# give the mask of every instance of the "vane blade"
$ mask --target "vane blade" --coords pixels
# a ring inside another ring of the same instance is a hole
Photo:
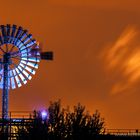
[[[21,63],[19,64],[23,69],[27,69],[26,70],[34,75],[35,74],[35,70],[32,69],[25,65]]]
[[[0,45],[3,45],[4,43],[1,35],[0,37]]]
[[[21,26],[20,26],[17,31],[17,32],[15,36],[16,40],[15,38],[14,43],[16,45],[18,44],[16,44],[19,39],[19,38],[23,32],[23,30]]]
[[[27,32],[29,31],[25,30],[24,29],[22,36],[18,39],[22,40],[26,38],[24,37],[27,37]]]
[[[10,36],[10,24],[8,24],[6,25],[7,31],[7,36]]]
[[[18,39],[15,45],[19,48],[22,44],[23,46],[23,44],[20,39]]]
[[[23,30],[23,32],[21,36],[20,35],[19,39],[16,44],[18,48],[19,47],[20,47],[24,45],[22,42],[22,41],[27,35],[27,30]]]
[[[23,60],[21,60],[21,63],[25,64],[31,67],[33,67],[37,69],[38,68],[38,64],[37,63],[27,62]]]
[[[16,70],[23,83],[26,84],[27,82],[27,81],[23,75],[21,73],[17,67]]]
[[[3,77],[2,75],[0,82],[0,88],[3,89]]]
[[[31,61],[36,62],[40,62],[40,59],[36,57],[31,57],[29,58],[25,57],[21,57],[22,60]]]
[[[25,44],[32,38],[32,34],[29,34],[23,41],[22,40],[23,44]]]
[[[21,47],[25,46],[23,43],[22,41],[21,43],[20,39],[17,46],[20,50]]]
[[[15,38],[19,38],[23,32],[23,29],[20,25],[15,36]]]
[[[26,72],[22,67],[18,65],[18,70],[19,68],[21,72],[22,70],[23,75],[24,74],[30,81],[32,77],[31,76],[31,75]]]
[[[10,43],[13,43],[14,42],[14,38],[16,31],[17,26],[15,25],[12,26],[11,36]]]
[[[20,48],[20,51],[23,53],[28,52],[29,49],[23,44],[23,45],[24,46],[20,47],[21,45],[19,46]]]
[[[7,43],[10,43],[10,27],[11,29],[10,24],[8,24],[6,25],[7,31]]]
[[[36,42],[36,40],[32,39],[34,40],[32,40],[28,43],[26,44],[26,48],[35,44]]]
[[[33,57],[38,55],[39,57],[40,55],[40,51],[41,51],[38,45],[35,43],[33,44],[32,42],[32,45],[27,47],[26,45],[23,45],[21,49],[20,47],[20,51],[22,55],[26,54],[26,53],[31,56],[33,56]]]
[[[7,43],[7,38],[6,29],[4,25],[2,25],[0,26],[1,28],[2,36],[4,39],[4,43]]]
[[[22,86],[20,81],[15,70],[13,68],[13,73],[17,84],[19,88],[20,87]]]

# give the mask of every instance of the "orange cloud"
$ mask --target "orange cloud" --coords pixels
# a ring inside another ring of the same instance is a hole
[[[104,58],[106,69],[108,72],[115,75],[115,74],[120,77],[121,77],[120,80],[116,80],[114,83],[111,90],[111,94],[115,94],[120,93],[128,89],[134,85],[140,78],[140,43],[137,38],[139,37],[138,31],[133,27],[127,27],[123,33],[120,36],[115,43],[114,43],[105,50],[102,55],[102,58]]]

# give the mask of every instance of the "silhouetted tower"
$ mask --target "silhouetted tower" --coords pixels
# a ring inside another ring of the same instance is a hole
[[[24,30],[21,26],[6,24],[8,25],[1,25],[0,28],[0,88],[3,90],[2,95],[2,118],[4,119],[8,119],[8,111],[9,91],[10,89],[14,89],[23,85],[27,83],[28,80],[31,80],[33,74],[34,76],[35,72],[35,71],[38,67],[38,62],[42,59],[48,60],[52,60],[53,58],[53,53],[51,52],[41,52],[39,45],[35,39],[33,39],[32,34],[29,34],[27,30]]]

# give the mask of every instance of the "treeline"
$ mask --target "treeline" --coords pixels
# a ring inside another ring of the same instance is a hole
[[[96,110],[94,114],[90,115],[85,109],[85,106],[83,106],[79,103],[78,105],[74,107],[73,111],[70,111],[69,108],[65,109],[61,108],[61,104],[60,100],[55,102],[51,102],[50,105],[47,110],[47,114],[42,114],[42,112],[38,111],[34,111],[34,120],[32,125],[31,126],[21,127],[19,130],[19,140],[88,140],[96,138],[99,134],[103,134],[104,132],[104,120],[105,119],[101,118],[100,113]]]

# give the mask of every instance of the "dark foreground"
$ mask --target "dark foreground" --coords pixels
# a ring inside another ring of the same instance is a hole
[[[71,138],[65,138],[61,139],[63,138],[54,137],[48,138],[47,136],[43,136],[43,134],[40,138],[38,137],[33,137],[35,138],[26,136],[20,136],[14,137],[14,140],[140,140],[140,136],[123,136],[107,135],[98,135],[90,137],[89,136],[85,137],[80,136]],[[13,140],[13,137],[10,137],[4,134],[5,135],[0,135],[0,140]]]
[[[122,136],[108,135],[99,135],[97,136],[96,136],[95,140],[140,140],[140,136]]]

